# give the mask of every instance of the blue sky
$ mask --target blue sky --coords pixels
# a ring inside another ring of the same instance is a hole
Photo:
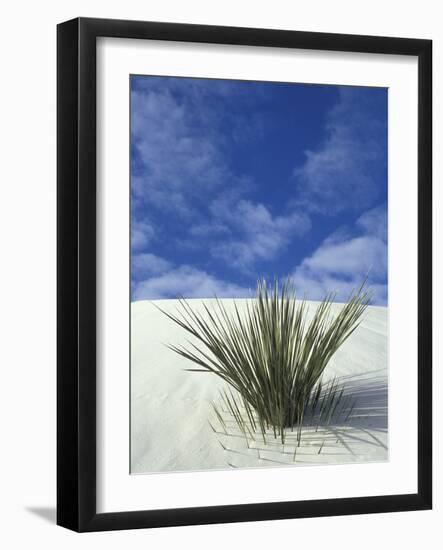
[[[337,301],[344,301],[369,270],[375,304],[387,305],[387,89],[372,88],[142,76],[131,76],[131,300],[185,297],[247,297],[253,292],[258,278],[293,277],[299,294],[314,300],[323,298],[327,291],[337,291]]]

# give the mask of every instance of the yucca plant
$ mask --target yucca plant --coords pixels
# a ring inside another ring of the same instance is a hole
[[[266,429],[272,429],[275,437],[280,436],[284,443],[285,428],[300,427],[308,410],[312,414],[318,407],[324,417],[332,414],[337,407],[338,394],[337,385],[330,384],[330,390],[326,391],[321,379],[328,362],[340,347],[356,329],[370,300],[370,294],[364,282],[358,290],[352,293],[337,315],[332,314],[331,307],[336,294],[329,293],[316,308],[310,322],[308,312],[309,306],[305,300],[297,300],[294,284],[289,279],[280,284],[276,281],[270,286],[263,279],[257,283],[256,299],[246,300],[246,309],[242,314],[234,300],[234,312],[229,313],[222,301],[216,299],[213,309],[203,303],[204,311],[194,310],[188,301],[180,298],[176,314],[162,312],[196,339],[195,343],[189,342],[187,346],[168,345],[170,349],[200,367],[189,371],[212,373],[220,377],[239,394],[249,424],[254,428],[257,422],[264,437]],[[245,423],[240,416],[239,406],[231,392],[231,400],[225,391],[225,401],[240,427]]]

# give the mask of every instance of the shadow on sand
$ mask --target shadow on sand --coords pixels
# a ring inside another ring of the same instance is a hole
[[[316,420],[312,418],[308,419],[302,428],[301,445],[297,443],[296,432],[288,431],[284,445],[270,436],[264,444],[257,433],[255,441],[246,441],[245,449],[233,442],[246,439],[236,426],[236,420],[231,418],[227,410],[222,411],[229,416],[224,419],[227,429],[225,433],[213,428],[223,449],[231,455],[229,467],[242,467],[234,463],[234,457],[249,456],[257,452],[257,459],[284,465],[289,463],[308,464],[319,463],[318,454],[326,455],[331,458],[325,463],[360,462],[386,460],[388,448],[387,443],[388,421],[388,380],[386,374],[372,371],[358,376],[346,376],[337,378],[338,384],[344,386],[343,397],[347,399],[347,403],[352,403],[351,408],[342,412],[327,425],[316,425]]]

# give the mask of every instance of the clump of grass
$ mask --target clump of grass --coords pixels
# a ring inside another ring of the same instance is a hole
[[[164,313],[172,320],[195,338],[197,343],[188,342],[188,347],[169,345],[170,349],[200,367],[189,371],[212,373],[220,377],[239,394],[248,420],[247,424],[233,395],[225,393],[225,403],[246,436],[248,424],[258,426],[264,438],[267,429],[272,429],[275,437],[280,436],[283,443],[286,428],[298,427],[299,433],[307,413],[312,418],[317,414],[322,422],[330,420],[336,410],[340,399],[336,384],[329,384],[329,390],[325,392],[321,380],[324,371],[331,358],[356,329],[370,300],[370,294],[365,287],[365,280],[358,290],[352,293],[337,315],[333,316],[330,309],[336,294],[329,293],[317,307],[310,322],[308,318],[308,306],[305,300],[297,300],[294,284],[288,279],[280,285],[276,281],[270,286],[262,279],[257,286],[256,298],[246,302],[246,311],[242,315],[234,301],[234,312],[230,314],[223,303],[217,298],[213,309],[204,304],[204,312],[195,311],[186,300],[181,299],[176,314]]]
[[[319,427],[327,428],[332,424],[342,424],[346,422],[350,412],[354,409],[355,401],[352,396],[344,396],[345,385],[335,378],[324,383],[319,379],[304,408],[303,416],[296,426],[296,434],[297,446],[300,446],[303,426],[315,427],[315,433]],[[250,438],[253,442],[257,435],[261,436],[263,443],[267,445],[266,432],[271,427],[263,421],[240,395],[234,395],[233,390],[220,390],[219,407],[215,402],[211,402],[212,409],[225,435],[229,435],[225,420],[221,411],[227,413],[237,426],[245,438],[248,446]],[[281,430],[274,430],[274,437],[278,433],[284,445],[286,437],[285,429]],[[290,426],[290,430],[294,432],[294,426]],[[215,431],[211,424],[211,428]]]

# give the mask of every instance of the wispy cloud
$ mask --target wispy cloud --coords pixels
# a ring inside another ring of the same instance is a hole
[[[380,188],[377,184],[377,178],[386,178],[386,163],[387,129],[383,118],[380,113],[386,106],[386,94],[367,93],[359,88],[341,87],[339,91],[339,101],[327,116],[325,141],[316,149],[305,151],[305,162],[293,171],[298,186],[299,194],[297,201],[313,212],[331,215],[349,209],[357,210],[370,206],[377,198]]]
[[[138,279],[142,279],[148,276],[160,274],[165,272],[171,268],[171,263],[165,259],[150,253],[140,253],[132,255],[132,270]]]
[[[195,250],[204,246],[214,260],[243,271],[251,270],[256,262],[272,261],[286,246],[291,238],[303,236],[310,228],[310,218],[299,209],[273,214],[269,208],[260,202],[247,197],[256,186],[252,178],[231,166],[232,149],[237,150],[239,143],[263,139],[264,132],[260,112],[256,110],[248,115],[240,109],[258,98],[265,99],[265,89],[256,84],[252,100],[247,87],[235,82],[180,79],[151,79],[143,80],[133,89],[131,99],[132,140],[137,168],[133,172],[131,184],[134,208],[134,242],[136,251],[147,251],[148,236],[137,228],[139,212],[142,219],[149,210],[160,226],[165,225],[165,216],[174,216],[175,223],[181,219],[181,229],[175,236],[175,241]]]
[[[250,295],[249,289],[217,278],[207,273],[206,271],[200,270],[188,265],[183,265],[142,281],[133,284],[133,300],[148,300],[177,298],[183,296],[187,298],[212,298],[215,296],[223,298],[246,297]]]
[[[131,223],[131,247],[133,252],[135,252],[146,248],[152,241],[155,235],[155,231],[152,225],[144,221],[138,221],[132,218]]]
[[[274,259],[288,244],[293,237],[299,237],[305,234],[310,228],[310,218],[301,212],[294,211],[286,215],[273,216],[269,210],[264,204],[242,199],[237,202],[232,201],[225,196],[214,201],[211,206],[211,210],[218,226],[231,228],[231,237],[223,235],[223,240],[210,245],[210,251],[213,256],[224,261],[230,262],[231,266],[244,270],[249,270],[256,261],[269,261]]]
[[[174,210],[175,215],[192,213],[194,200],[203,192],[206,196],[210,190],[221,182],[226,173],[226,167],[219,150],[214,142],[201,129],[194,117],[194,111],[190,111],[183,102],[179,101],[166,90],[162,92],[143,92],[133,91],[131,100],[133,144],[141,167],[137,174],[132,176],[131,189],[136,199],[166,211]]]
[[[387,268],[386,213],[386,206],[382,205],[364,213],[348,231],[334,234],[328,238],[316,249],[312,255],[304,259],[296,269],[293,276],[300,293],[305,293],[309,299],[322,299],[329,291],[337,292],[337,301],[345,301],[352,290],[357,288],[362,282],[365,276],[369,273],[369,283],[374,293],[374,303],[385,304],[387,299],[387,286],[386,282]]]
[[[204,200],[213,193],[216,188],[229,182],[233,185],[242,184],[243,176],[231,171],[225,150],[232,142],[259,139],[261,126],[259,113],[255,113],[250,119],[240,112],[234,116],[230,108],[230,99],[234,96],[246,105],[249,100],[247,90],[236,82],[170,78],[150,78],[138,80],[131,93],[131,129],[133,149],[137,160],[133,175],[131,188],[135,199],[165,211],[171,211],[184,218],[198,215],[198,209]]]
[[[387,204],[382,204],[362,214],[357,220],[356,224],[360,229],[366,233],[376,237],[386,243],[387,241]]]

